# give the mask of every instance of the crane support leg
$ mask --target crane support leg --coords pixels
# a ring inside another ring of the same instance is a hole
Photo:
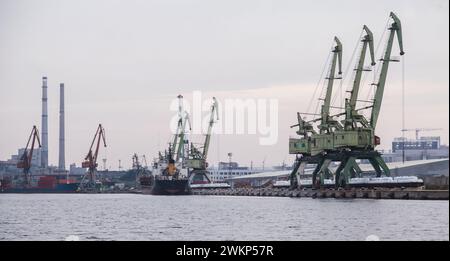
[[[301,188],[301,185],[300,178],[305,175],[305,170],[306,166],[308,163],[308,161],[302,161],[299,166],[298,173],[297,177],[296,175],[298,186],[298,188]]]
[[[328,178],[331,178],[332,174],[332,173],[329,169],[329,165],[331,164],[332,160],[328,158],[324,157],[315,169],[319,171],[317,171],[316,176],[318,175],[320,180],[320,185],[324,185],[324,180]],[[316,183],[312,182],[315,184],[318,184],[318,182]]]
[[[316,166],[312,174],[312,180],[313,188],[320,188],[320,186],[321,182],[320,177],[318,179],[317,175],[320,169],[322,164],[322,159]]]
[[[298,171],[302,163],[298,158],[295,162],[294,168],[293,169],[290,175],[290,189],[294,189],[299,187],[300,183],[298,179]]]
[[[290,180],[291,184],[290,188],[293,189],[297,188],[301,188],[300,178],[305,174],[305,170],[306,166],[308,163],[309,162],[304,160],[298,159],[300,160],[296,160],[295,166],[290,175]]]
[[[375,170],[376,172],[377,177],[380,177],[383,173],[387,176],[390,176],[390,172],[389,169],[384,161],[380,155],[377,155],[368,159],[371,164]]]
[[[336,188],[340,187],[340,182],[339,182],[341,178],[342,172],[342,171],[344,168],[346,164],[347,159],[348,158],[344,159],[336,170],[335,175],[335,186]]]
[[[356,176],[360,176],[361,170],[356,161],[355,157],[349,156],[351,157],[346,157],[341,163],[338,169],[338,171],[336,171],[336,177],[335,181],[336,187],[345,187],[348,183],[350,179],[356,177]]]

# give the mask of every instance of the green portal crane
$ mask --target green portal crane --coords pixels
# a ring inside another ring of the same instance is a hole
[[[321,117],[310,121],[306,121],[302,118],[301,113],[297,113],[298,124],[291,126],[291,128],[298,127],[297,134],[303,136],[302,138],[291,138],[289,141],[289,150],[290,154],[297,154],[306,155],[317,154],[325,148],[333,149],[332,144],[328,143],[330,133],[335,129],[342,129],[342,125],[331,116],[330,115],[331,100],[334,82],[335,79],[340,79],[341,77],[336,77],[336,67],[338,64],[338,75],[342,75],[342,53],[343,49],[342,44],[336,36],[334,40],[335,45],[332,50],[333,55],[329,67],[329,73],[326,78],[327,80],[327,86],[324,102],[321,108]],[[320,121],[318,134],[314,129],[312,123]],[[316,142],[310,142],[312,141],[318,141]]]
[[[191,143],[189,155],[186,161],[186,165],[190,170],[189,174],[191,182],[195,179],[204,176],[210,183],[211,181],[208,176],[206,171],[207,167],[207,158],[209,149],[213,126],[216,121],[219,120],[218,103],[215,97],[213,97],[213,103],[211,106],[211,112],[209,121],[208,125],[208,129],[206,134],[202,152]]]
[[[289,154],[296,154],[297,158],[294,169],[291,175],[291,184],[297,185],[299,177],[304,171],[306,164],[317,164],[313,174],[313,183],[316,187],[324,184],[324,178],[330,178],[332,174],[328,167],[333,162],[339,163],[334,175],[335,182],[337,187],[344,187],[352,177],[359,176],[362,172],[356,160],[369,160],[379,178],[383,173],[388,176],[390,172],[380,153],[375,150],[375,146],[380,144],[380,139],[374,134],[381,106],[384,89],[386,81],[389,62],[398,61],[391,58],[394,37],[397,33],[400,50],[400,55],[404,55],[402,38],[401,23],[397,16],[391,12],[390,17],[394,21],[389,28],[390,32],[383,58],[378,83],[373,84],[376,88],[373,104],[362,108],[356,108],[363,71],[369,71],[363,68],[367,49],[369,49],[371,58],[371,65],[375,66],[373,42],[373,35],[367,26],[362,27],[365,34],[362,40],[361,52],[355,70],[355,76],[351,92],[350,99],[345,99],[345,112],[333,116],[329,116],[329,98],[331,97],[333,74],[331,73],[335,64],[336,55],[338,51],[342,52],[342,46],[337,40],[330,73],[327,92],[322,109],[321,118],[305,122],[298,113],[298,124],[290,127],[299,126],[298,134],[304,136],[300,138],[291,138],[289,142]],[[366,109],[372,109],[370,121],[357,112]],[[319,134],[315,133],[311,124],[320,120]],[[344,127],[332,119],[338,116],[346,116],[342,122]]]
[[[330,66],[330,70],[327,79],[327,84],[326,93],[322,107],[321,113],[321,117],[311,121],[313,122],[320,121],[320,124],[318,126],[319,130],[319,134],[313,134],[311,137],[311,142],[310,146],[312,156],[334,148],[333,132],[337,130],[342,130],[342,125],[330,115],[331,99],[333,91],[333,87],[335,79],[341,79],[341,77],[336,75],[336,65],[338,64],[339,68],[338,71],[338,75],[342,75],[342,56],[343,48],[342,44],[336,36],[334,40],[336,44],[332,51],[333,55]]]
[[[189,128],[191,129],[190,118],[189,120],[189,115],[183,108],[183,96],[181,95],[176,96],[179,100],[178,116],[177,127],[176,133],[175,133],[171,151],[176,152],[176,156],[175,160],[178,161],[182,158],[184,157],[185,135],[186,128],[186,124],[189,124]]]
[[[346,128],[344,131],[339,131],[335,132],[335,142],[336,152],[326,156],[335,158],[333,160],[340,162],[339,166],[335,172],[335,178],[336,186],[345,186],[351,178],[361,174],[361,170],[356,161],[357,159],[364,160],[368,160],[375,170],[377,178],[383,174],[389,177],[390,171],[379,152],[375,150],[375,147],[380,144],[380,138],[374,134],[381,106],[387,75],[389,63],[395,61],[399,61],[391,58],[393,43],[395,34],[397,34],[400,50],[400,55],[404,55],[401,25],[400,21],[396,15],[391,12],[389,17],[394,21],[388,29],[390,31],[383,57],[378,83],[373,84],[376,88],[372,106],[367,106],[371,111],[371,118],[369,122],[361,115],[357,114],[355,108],[357,97],[355,90],[359,90],[359,83],[355,82],[351,98],[346,107],[346,118],[345,122]],[[366,30],[366,39],[369,40],[370,32]],[[359,122],[362,126],[355,126]]]
[[[336,77],[336,66],[338,66],[338,75],[342,75],[342,58],[343,46],[339,39],[335,36],[334,41],[335,44],[332,50],[332,58],[329,67],[329,72],[326,78],[327,84],[324,102],[321,108],[320,118],[315,119],[310,121],[306,121],[302,118],[300,113],[297,113],[298,124],[290,127],[298,127],[297,134],[303,136],[300,138],[291,138],[289,141],[289,150],[290,154],[301,155],[297,159],[295,166],[291,174],[291,184],[299,184],[299,176],[302,175],[307,164],[318,164],[314,174],[320,173],[328,177],[330,174],[327,164],[323,164],[323,158],[321,154],[326,150],[333,149],[333,130],[342,130],[342,125],[331,116],[330,115],[331,99],[333,90],[334,80],[342,78],[339,76]],[[319,134],[315,131],[312,123],[320,120],[319,129]]]

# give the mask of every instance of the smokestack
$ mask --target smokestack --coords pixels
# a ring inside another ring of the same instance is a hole
[[[59,162],[58,166],[60,170],[65,170],[65,126],[64,105],[64,83],[60,83],[60,115],[59,122],[60,120],[59,131]]]
[[[48,115],[47,110],[48,112],[47,97],[47,77],[44,76],[42,79],[43,83],[42,88],[42,124],[41,122],[42,137],[41,142],[42,140],[41,159],[41,167],[45,168],[48,167]]]

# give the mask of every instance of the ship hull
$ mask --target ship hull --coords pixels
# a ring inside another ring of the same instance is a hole
[[[143,186],[142,189],[142,193],[144,194],[159,195],[190,195],[191,191],[189,186],[189,182],[186,178],[182,180],[155,180],[153,186]]]

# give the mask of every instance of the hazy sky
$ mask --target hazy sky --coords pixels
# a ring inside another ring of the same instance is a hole
[[[344,69],[350,61],[363,25],[367,24],[373,32],[377,45],[383,33],[390,11],[394,11],[402,21],[405,52],[405,76],[406,128],[443,128],[442,131],[426,132],[422,135],[441,135],[444,143],[448,144],[449,88],[449,8],[447,0],[403,0],[355,1],[347,0],[297,1],[232,0],[222,1],[194,0],[129,1],[107,0],[0,0],[0,159],[4,161],[24,145],[33,125],[41,126],[41,77],[47,75],[49,83],[49,162],[56,165],[58,157],[58,129],[59,83],[64,81],[66,88],[66,166],[75,161],[78,166],[85,156],[98,123],[103,123],[107,136],[108,148],[100,153],[101,158],[108,157],[108,165],[115,169],[120,158],[125,167],[131,166],[131,155],[135,152],[152,157],[169,141],[170,100],[180,93],[189,98],[193,90],[202,90],[205,100],[214,95],[218,98],[279,98],[279,142],[272,146],[259,146],[256,135],[229,135],[215,136],[211,144],[210,159],[211,163],[226,159],[227,152],[233,152],[235,159],[247,165],[253,160],[256,167],[266,158],[266,166],[280,163],[284,160],[290,164],[293,160],[288,155],[287,138],[295,132],[288,127],[296,122],[296,111],[306,111],[312,97],[335,35],[340,38],[344,46]],[[381,149],[389,148],[392,138],[401,135],[401,107],[402,63],[391,64],[377,131],[382,140]],[[349,73],[340,92],[344,92],[351,77]],[[398,55],[398,48],[395,42],[394,55]],[[377,56],[381,55],[383,42]]]

